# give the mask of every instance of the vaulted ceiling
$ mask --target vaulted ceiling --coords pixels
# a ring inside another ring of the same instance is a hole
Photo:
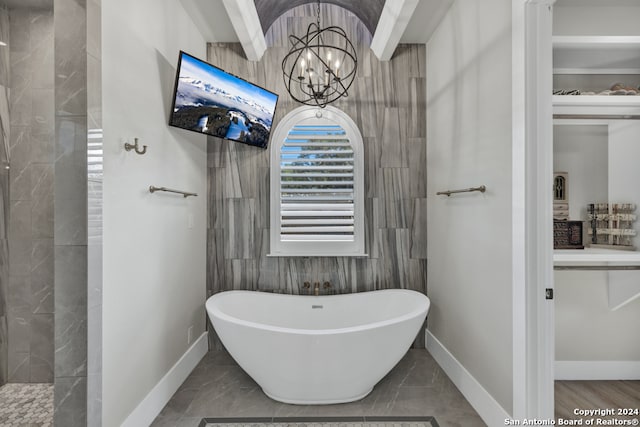
[[[233,30],[230,19],[222,0],[179,0],[185,7],[208,40],[219,42],[235,42],[239,41],[237,34]],[[401,36],[401,43],[425,43],[446,11],[454,0],[418,0],[418,4],[410,19],[408,26]],[[378,27],[379,21],[386,2],[385,0],[321,0],[322,3],[330,3],[338,5],[354,13],[374,35]],[[304,4],[313,3],[315,0],[250,0],[255,6],[256,14],[263,34],[276,19],[289,9]],[[401,0],[391,0],[391,4],[400,4],[405,2]]]
[[[374,34],[382,11],[384,6],[385,0],[322,0],[323,3],[330,3],[341,7],[348,10],[357,16],[365,25],[369,30],[372,35]],[[254,0],[259,19],[264,33],[266,33],[273,22],[286,11],[301,5],[318,2],[316,0]]]

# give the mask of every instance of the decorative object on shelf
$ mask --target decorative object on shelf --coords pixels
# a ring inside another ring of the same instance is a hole
[[[558,220],[554,220],[554,228],[553,232],[554,238],[554,249],[584,249],[583,240],[583,221]]]
[[[553,201],[554,203],[553,220],[569,220],[568,188],[568,172],[554,172],[554,196]]]
[[[282,61],[282,68],[285,86],[287,90],[293,99],[303,104],[323,107],[346,95],[355,78],[357,66],[357,56],[355,48],[342,28],[335,26],[321,28],[320,19],[320,1],[318,0],[316,12],[316,22],[309,25],[304,36],[289,35],[291,47],[289,52]]]
[[[637,88],[632,86],[626,85],[623,83],[614,83],[609,89],[598,92],[592,91],[583,91],[576,89],[553,89],[553,95],[584,95],[615,96],[625,96],[630,95],[635,96],[640,95],[640,87]]]
[[[634,87],[626,85],[623,83],[616,83],[610,87],[610,95],[638,95],[639,93],[638,89]]]
[[[568,89],[554,89],[552,94],[555,95],[581,95],[581,91],[576,89],[566,90]]]
[[[138,139],[139,138],[134,138],[134,142],[135,142],[133,145],[127,142],[124,145],[125,150],[128,151],[134,150],[137,154],[142,155],[146,153],[147,146],[145,145],[142,146],[142,150],[139,150]]]
[[[158,191],[175,193],[183,195],[184,199],[190,196],[197,196],[197,193],[187,192],[179,190],[172,189],[164,187],[156,187],[152,185],[152,186],[149,187],[149,192],[153,194],[154,192]]]
[[[587,204],[587,211],[589,223],[588,229],[588,233],[591,237],[591,247],[595,247],[628,250],[636,250],[632,243],[632,238],[637,234],[633,226],[637,216],[632,213],[636,210],[636,205],[631,203],[618,204],[598,203]]]

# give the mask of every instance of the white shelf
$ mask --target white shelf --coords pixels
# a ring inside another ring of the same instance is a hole
[[[640,74],[640,36],[553,36],[553,60],[554,74]]]
[[[640,251],[631,251],[595,248],[586,248],[582,250],[566,249],[555,249],[553,258],[556,265],[584,265],[608,263],[622,263],[630,265],[640,265]]]
[[[554,250],[554,265],[559,266],[585,267],[592,266],[635,266],[640,265],[640,252],[636,251],[628,251],[592,248],[586,248],[582,250],[562,250],[558,249]],[[622,307],[634,300],[640,297],[640,282],[638,282],[638,271],[608,271],[607,288],[607,296],[609,309],[613,311]]]
[[[640,75],[640,36],[553,36],[553,60],[554,74],[569,74],[573,75],[588,74],[623,74]],[[565,96],[555,95],[553,99],[554,115],[565,116],[565,118],[580,118],[574,116],[593,116],[603,118],[640,118],[640,96],[628,95],[614,95],[610,96],[590,95]]]
[[[552,36],[553,49],[567,50],[590,49],[606,47],[604,48],[608,48],[626,50],[635,50],[636,57],[638,53],[637,49],[640,45],[640,36]]]
[[[636,95],[612,95],[608,96],[590,95],[553,95],[553,114],[565,116],[616,116],[620,118],[638,118],[634,116],[640,116],[640,96]]]

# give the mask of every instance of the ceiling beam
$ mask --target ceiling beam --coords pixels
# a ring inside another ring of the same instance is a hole
[[[236,34],[244,50],[247,59],[251,61],[259,61],[262,57],[267,48],[265,39],[254,1],[252,0],[223,0],[223,3]]]
[[[226,42],[235,43],[239,42],[223,4],[221,0],[180,0],[181,4],[196,26],[204,38],[206,42]]]
[[[374,35],[371,44],[371,49],[379,60],[386,61],[390,60],[404,32],[415,9],[418,4],[419,0],[394,0],[392,1],[386,1],[383,9]]]

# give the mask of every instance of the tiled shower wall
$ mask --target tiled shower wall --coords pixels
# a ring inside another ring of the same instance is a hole
[[[0,50],[0,138],[10,138],[11,169],[10,173],[11,199],[9,204],[9,176],[2,163],[0,171],[0,384],[3,379],[3,367],[7,366],[2,347],[6,344],[2,321],[5,308],[23,310],[24,328],[15,337],[18,348],[28,348],[29,357],[21,358],[28,364],[19,364],[12,381],[51,381],[55,378],[55,425],[87,425],[87,395],[92,401],[91,425],[100,426],[100,379],[94,374],[94,387],[87,391],[87,365],[99,370],[99,361],[95,357],[87,364],[87,122],[94,128],[101,128],[100,63],[100,0],[55,0],[55,18],[51,11],[5,10],[0,7],[0,38],[8,42],[9,29],[15,43]],[[5,227],[9,206],[13,213],[8,239],[15,248],[8,263]],[[9,70],[14,77],[11,81],[11,126],[9,130],[8,98]],[[89,94],[91,105],[87,105],[87,81],[94,83]],[[14,332],[10,322],[9,346]],[[53,359],[55,334],[55,367]],[[4,152],[0,145],[0,161]],[[55,304],[55,332],[53,309]]]
[[[426,293],[426,223],[427,205],[426,182],[426,54],[424,45],[400,45],[391,61],[380,63],[368,47],[372,37],[359,19],[344,9],[330,4],[322,4],[323,26],[333,24],[344,28],[358,49],[358,72],[348,98],[333,104],[347,113],[357,124],[362,135],[365,150],[366,258],[330,257],[267,257],[269,250],[269,151],[211,137],[208,141],[208,170],[209,192],[207,295],[229,289],[276,290],[288,293],[304,293],[303,282],[330,281],[339,292],[356,292],[390,288],[408,288]],[[303,34],[313,18],[313,6],[299,6],[281,16],[266,33],[268,48],[260,62],[247,62],[239,44],[209,44],[208,62],[279,94],[274,126],[289,112],[300,106],[287,95],[282,79],[281,62],[287,51],[287,33]],[[424,347],[424,334],[420,333],[415,346]]]
[[[53,382],[54,346],[53,241],[54,123],[53,10],[32,10],[28,8],[11,8],[9,12],[10,30],[10,167],[10,209],[8,234],[9,242],[9,278],[7,298],[8,314],[8,382]]]
[[[89,119],[88,114],[88,82],[89,78],[88,39],[95,31],[100,31],[99,16],[95,25],[88,26],[88,11],[95,2],[90,0],[54,0],[55,88],[55,178],[54,186],[55,208],[55,234],[54,238],[55,266],[55,343],[54,422],[55,426],[100,426],[99,422],[89,421],[87,417],[88,399],[99,399],[99,395],[88,395],[88,283],[87,234],[87,149]]]
[[[8,291],[9,267],[7,232],[9,208],[9,171],[5,168],[8,164],[8,148],[10,134],[9,99],[9,51],[6,46],[0,48],[0,387],[7,382],[8,355],[7,314],[6,296]],[[9,16],[8,9],[0,6],[0,40],[8,45],[10,43],[9,36]]]

